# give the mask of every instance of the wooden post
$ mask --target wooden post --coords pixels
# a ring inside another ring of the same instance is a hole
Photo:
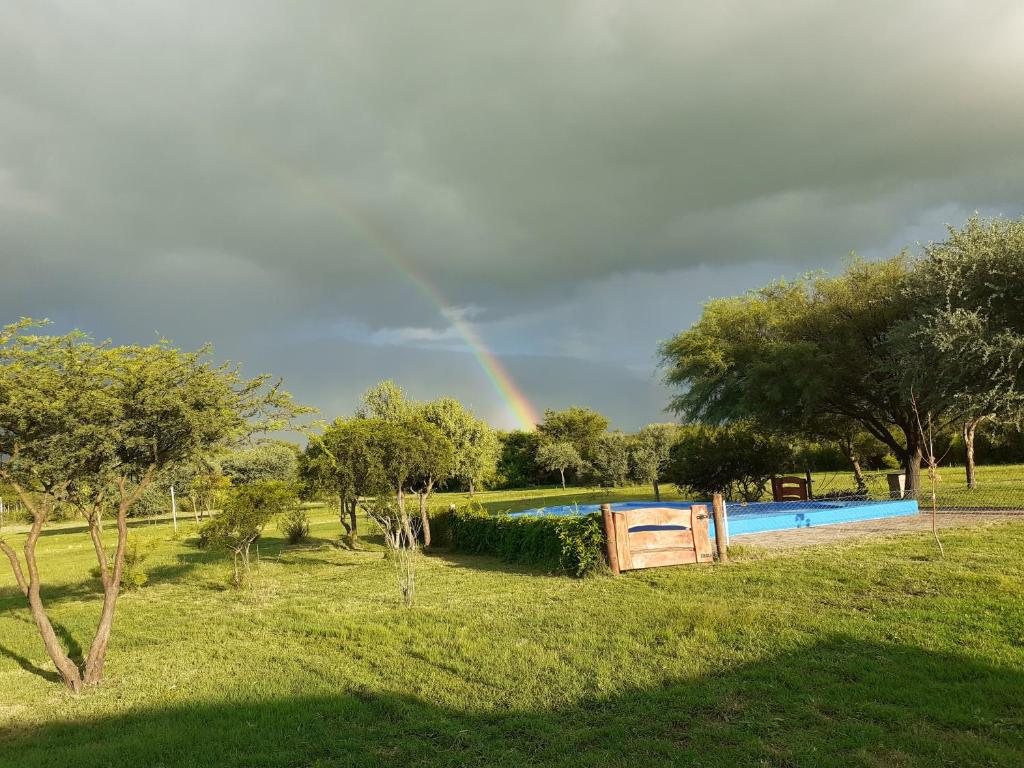
[[[606,540],[606,550],[609,565],[614,575],[619,575],[620,571],[617,552],[616,536],[614,522],[610,504],[601,504],[601,510]]]
[[[172,507],[172,511],[173,529],[175,533],[177,533],[178,527],[177,521],[176,506],[176,501],[175,490],[173,484],[170,487],[170,495]]]
[[[724,563],[728,562],[727,543],[725,525],[725,507],[723,498],[720,493],[715,493],[712,500],[713,512],[713,516],[715,527],[715,539],[719,562]]]

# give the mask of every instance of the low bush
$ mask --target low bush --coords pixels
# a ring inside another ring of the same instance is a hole
[[[605,540],[600,514],[567,517],[561,516],[513,517],[506,515],[490,515],[477,505],[471,506],[446,514],[446,523],[452,547],[460,552],[494,555],[511,562],[517,562],[579,577],[602,571],[606,567],[604,558]]]
[[[134,537],[129,537],[125,551],[121,585],[123,590],[127,591],[143,587],[148,581],[148,574],[145,569],[144,564],[156,546],[156,542],[150,541],[140,545],[139,541]],[[94,578],[101,579],[101,571],[99,566],[94,566],[90,569],[90,573]],[[108,563],[109,572],[113,572],[113,563]]]
[[[278,528],[290,544],[297,544],[307,539],[310,532],[310,524],[307,511],[300,506],[282,513],[278,521]]]

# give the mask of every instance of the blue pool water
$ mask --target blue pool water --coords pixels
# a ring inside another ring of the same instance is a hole
[[[807,527],[917,514],[919,510],[916,500],[869,501],[863,500],[821,500],[823,501],[726,503],[727,528],[729,537],[759,532]],[[582,515],[600,511],[600,504],[556,506],[522,511],[511,516],[535,516],[548,515],[559,516]],[[656,506],[683,509],[689,509],[693,503],[705,503],[711,512],[711,502],[662,502],[638,501],[613,503],[611,509],[619,511]],[[714,522],[709,520],[712,538],[714,534]]]

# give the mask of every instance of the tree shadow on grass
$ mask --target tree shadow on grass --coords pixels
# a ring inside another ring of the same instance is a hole
[[[11,659],[26,671],[52,682],[62,682],[59,674],[53,669],[39,667],[30,660],[8,647],[0,645],[0,655]],[[82,646],[74,637],[65,626],[51,618],[51,624],[58,638],[72,661],[77,665],[81,667],[85,661]],[[35,631],[35,622],[26,616],[13,615],[9,618],[31,625]],[[34,639],[41,642],[37,633]]]
[[[43,679],[53,683],[61,683],[61,679],[59,675],[56,671],[45,669],[37,666],[26,657],[22,656],[6,646],[0,645],[0,656],[8,658],[14,661],[22,669]]]
[[[934,653],[915,647],[878,644],[841,636],[788,653],[728,669],[709,677],[673,680],[656,687],[628,689],[554,708],[474,710],[444,706],[399,693],[358,691],[324,696],[283,696],[262,701],[242,700],[127,712],[122,716],[21,728],[0,736],[0,761],[21,766],[252,766],[573,766],[736,766],[969,765],[1019,766],[1024,763],[1024,675],[1020,670],[994,667],[960,656]]]

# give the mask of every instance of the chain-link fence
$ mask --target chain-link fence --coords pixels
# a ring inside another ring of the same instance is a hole
[[[933,473],[926,468],[921,471],[920,485],[916,492],[907,488],[905,475],[898,471],[864,473],[859,484],[853,481],[851,473],[813,473],[809,496],[815,500],[874,501],[886,501],[904,499],[917,500],[921,511],[931,511],[933,503],[938,513],[1017,513],[1024,514],[1024,465],[977,467],[972,488],[968,484],[964,467],[941,467]]]

